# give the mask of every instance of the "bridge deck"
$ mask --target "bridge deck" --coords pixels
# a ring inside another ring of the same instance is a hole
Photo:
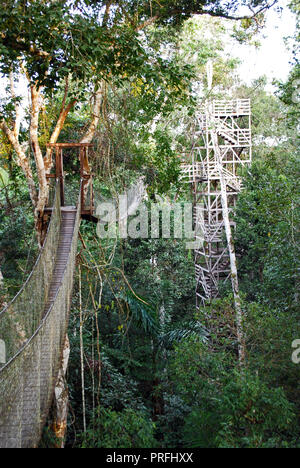
[[[44,316],[54,302],[56,296],[63,279],[65,269],[68,261],[74,230],[76,215],[76,207],[63,207],[61,209],[62,219],[61,223],[59,241],[57,251],[57,255],[55,265],[53,271],[53,279],[52,279],[48,295],[48,300],[45,306]]]

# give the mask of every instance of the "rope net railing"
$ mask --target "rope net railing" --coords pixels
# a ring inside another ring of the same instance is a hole
[[[49,287],[51,282],[53,269],[56,258],[56,252],[59,239],[61,220],[60,208],[59,187],[55,196],[52,214],[44,246],[31,273],[23,287],[14,299],[4,310],[0,312],[0,338],[5,342],[6,354],[6,362],[16,355],[19,350],[34,333],[40,323],[48,295]]]
[[[18,295],[0,314],[0,340],[5,347],[5,353],[2,353],[2,360],[5,354],[5,362],[0,363],[0,448],[30,448],[38,445],[51,403],[60,364],[61,356],[67,328],[73,282],[80,218],[80,205],[78,201],[73,235],[62,281],[58,288],[54,301],[47,305],[47,301],[59,243],[62,220],[59,187],[56,186],[55,201],[46,239],[42,251],[30,276]]]

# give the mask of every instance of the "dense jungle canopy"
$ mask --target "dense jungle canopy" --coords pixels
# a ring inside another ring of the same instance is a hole
[[[69,396],[67,430],[63,441],[56,439],[51,411],[40,443],[40,447],[102,448],[300,448],[300,359],[299,300],[300,270],[299,233],[300,220],[299,109],[300,70],[299,65],[299,4],[293,0],[284,6],[296,20],[296,32],[287,41],[293,54],[287,80],[274,80],[270,88],[270,76],[259,76],[250,84],[239,75],[240,60],[235,52],[238,47],[258,47],[263,38],[266,15],[275,9],[280,14],[281,2],[264,0],[199,0],[116,0],[72,0],[68,1],[2,0],[0,17],[0,310],[14,297],[33,268],[41,243],[41,218],[49,196],[49,173],[54,169],[54,154],[48,143],[66,142],[91,143],[90,155],[96,203],[113,199],[144,182],[146,203],[183,204],[194,201],[190,188],[181,178],[181,157],[191,151],[195,132],[195,116],[202,105],[214,99],[251,99],[253,160],[251,166],[242,170],[243,187],[231,216],[239,282],[245,355],[244,363],[239,362],[239,341],[236,322],[236,304],[230,281],[221,284],[219,297],[195,309],[195,273],[193,251],[186,249],[186,239],[164,238],[98,238],[95,225],[85,220],[81,223],[68,334],[71,354],[66,378]],[[65,172],[66,196],[73,200],[79,189],[79,162],[70,149],[65,149]],[[210,65],[212,70],[211,83],[207,72]]]

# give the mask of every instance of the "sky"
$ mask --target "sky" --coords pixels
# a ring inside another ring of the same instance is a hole
[[[262,75],[267,75],[270,89],[272,88],[270,84],[273,78],[285,81],[291,68],[289,63],[292,58],[292,52],[287,50],[283,39],[288,36],[294,36],[296,24],[295,15],[288,9],[286,0],[280,0],[278,6],[284,7],[281,15],[272,9],[267,12],[266,23],[263,33],[263,37],[260,38],[261,46],[259,49],[247,46],[236,47],[232,50],[233,54],[238,56],[243,62],[239,71],[242,80],[249,84],[255,79]]]

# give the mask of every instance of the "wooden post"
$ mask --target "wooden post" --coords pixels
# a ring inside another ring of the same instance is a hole
[[[80,199],[81,207],[81,215],[93,218],[93,198],[92,177],[88,162],[88,148],[93,145],[89,143],[55,143],[46,145],[50,148],[55,148],[56,160],[56,178],[58,178],[60,182],[61,194],[61,206],[65,206],[64,187],[63,158],[63,148],[79,148],[80,173],[81,183],[81,195]],[[90,185],[90,195],[87,199],[87,190]],[[90,204],[87,210],[86,208],[86,203]]]
[[[56,147],[56,178],[58,178],[60,182],[60,192],[61,202],[61,206],[64,206],[64,184],[63,165],[63,152],[62,148],[58,145]]]
[[[81,203],[81,212],[83,212],[84,208],[84,177],[83,173],[84,161],[84,147],[81,147],[80,150],[80,170],[81,188],[81,193],[80,197]]]
[[[61,206],[64,206],[65,204],[64,184],[64,180],[63,165],[63,150],[61,147],[60,152],[60,159],[59,157],[60,165],[60,186],[61,202]]]

